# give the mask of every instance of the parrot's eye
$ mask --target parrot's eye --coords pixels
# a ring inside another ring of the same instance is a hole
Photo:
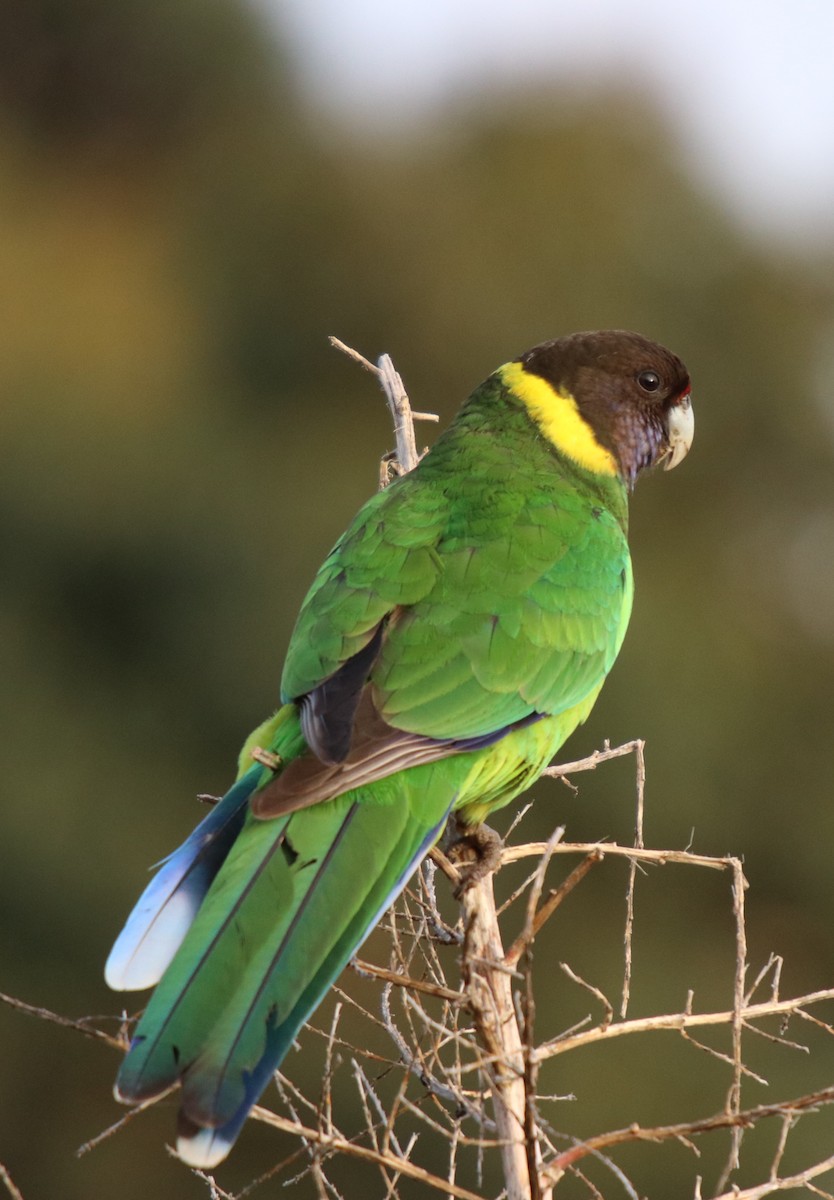
[[[660,386],[661,382],[660,377],[656,372],[650,370],[646,370],[639,373],[637,377],[637,381],[642,389],[647,392],[655,392]]]

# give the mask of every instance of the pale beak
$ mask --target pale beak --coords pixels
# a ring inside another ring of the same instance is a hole
[[[686,456],[692,444],[694,433],[694,414],[691,403],[690,397],[687,393],[676,405],[669,409],[667,416],[668,438],[669,447],[664,464],[664,469],[669,470],[678,465]]]

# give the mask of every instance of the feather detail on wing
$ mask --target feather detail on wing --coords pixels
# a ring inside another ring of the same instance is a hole
[[[300,699],[299,707],[301,728],[306,741],[319,760],[327,764],[339,764],[347,757],[350,749],[354,721],[361,693],[381,647],[384,623],[380,623],[370,640],[361,650],[345,661],[337,671]]]
[[[324,762],[310,751],[290,763],[251,799],[251,810],[257,818],[268,819],[305,808],[392,775],[404,769],[435,762],[453,755],[483,749],[493,744],[512,730],[539,720],[543,714],[530,712],[520,720],[487,734],[466,738],[436,739],[394,728],[385,721],[375,707],[372,687],[365,686],[358,703],[350,751],[341,763]]]

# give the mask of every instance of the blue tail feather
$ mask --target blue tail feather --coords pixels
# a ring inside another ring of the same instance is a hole
[[[264,769],[255,765],[239,780],[196,828],[181,846],[163,861],[136,904],[109,955],[105,969],[105,979],[113,990],[137,990],[155,985],[175,955],[211,884],[226,858],[243,825],[249,796],[259,781]]]

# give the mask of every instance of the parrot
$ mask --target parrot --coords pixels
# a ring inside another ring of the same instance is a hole
[[[208,1171],[223,1161],[297,1033],[453,818],[466,831],[529,788],[592,707],[623,643],[632,605],[633,581],[627,537],[627,501],[639,473],[658,464],[673,469],[688,453],[695,433],[689,373],[677,355],[636,332],[608,330],[569,334],[542,343],[499,368],[477,387],[417,466],[368,499],[323,562],[299,611],[282,674],[279,709],[244,742],[234,784],[178,849],[158,866],[106,960],[105,979],[113,990],[155,989],[134,1032],[114,1087],[118,1101],[141,1103],[180,1085],[176,1151],[185,1163]]]

